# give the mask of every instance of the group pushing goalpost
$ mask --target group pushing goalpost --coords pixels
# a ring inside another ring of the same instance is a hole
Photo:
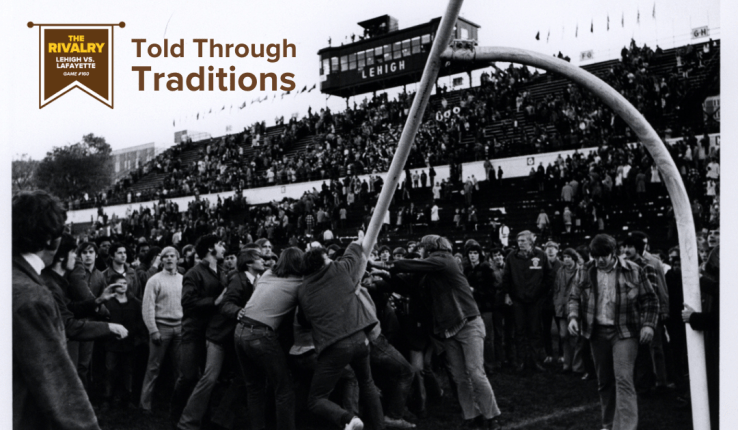
[[[368,255],[376,242],[385,214],[388,209],[401,175],[430,97],[431,91],[443,62],[489,62],[498,61],[516,63],[538,68],[564,76],[596,95],[628,124],[651,155],[662,176],[673,205],[678,231],[684,295],[684,302],[699,312],[701,307],[696,236],[689,198],[678,170],[664,143],[642,114],[619,93],[603,81],[590,73],[563,60],[527,50],[504,47],[450,47],[452,32],[464,0],[450,0],[441,20],[415,97],[411,107],[383,187],[363,241],[364,253]],[[710,424],[703,334],[687,327],[687,342],[693,424],[694,430],[710,430]]]

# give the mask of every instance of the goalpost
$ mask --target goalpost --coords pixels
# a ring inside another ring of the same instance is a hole
[[[438,75],[442,61],[469,62],[477,61],[484,62],[502,61],[527,65],[562,75],[585,88],[598,97],[627,123],[650,153],[663,178],[674,209],[678,230],[684,297],[685,302],[697,311],[701,312],[701,300],[696,237],[690,202],[679,171],[661,139],[642,114],[619,93],[603,81],[590,73],[561,59],[521,49],[502,47],[482,47],[458,49],[449,47],[452,31],[459,14],[463,0],[450,0],[439,26],[428,59],[385,182],[363,241],[363,252],[368,255],[376,242],[385,213],[388,209],[428,102],[433,85]],[[710,425],[704,347],[704,338],[702,333],[687,328],[687,340],[693,426],[694,430],[710,430]]]

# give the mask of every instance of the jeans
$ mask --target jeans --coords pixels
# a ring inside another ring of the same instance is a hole
[[[379,373],[389,378],[389,388],[385,392],[385,415],[394,419],[401,419],[405,408],[407,397],[411,388],[414,377],[414,371],[412,366],[408,362],[387,340],[381,333],[378,338],[371,342],[370,359],[371,366]]]
[[[500,309],[493,312],[494,328],[494,340],[495,364],[501,364],[516,361],[515,332],[515,327],[514,312],[511,306],[505,306]]]
[[[152,397],[156,381],[160,372],[161,365],[166,355],[167,351],[170,351],[171,361],[175,370],[175,380],[179,378],[179,353],[181,342],[181,326],[170,327],[162,325],[158,325],[157,327],[161,336],[161,345],[156,345],[150,339],[148,362],[142,388],[140,400],[140,405],[143,410],[151,411],[152,407]]]
[[[352,419],[353,415],[329,400],[329,396],[343,372],[346,365],[350,365],[354,371],[359,383],[360,398],[363,403],[365,414],[365,423],[370,430],[382,430],[384,416],[379,396],[373,381],[370,367],[369,350],[369,341],[363,331],[360,331],[338,341],[321,352],[318,358],[309,393],[308,404],[311,412],[327,419],[342,428]]]
[[[598,387],[601,403],[603,428],[615,430],[636,430],[638,426],[638,417],[637,398],[633,378],[633,374],[639,343],[638,338],[620,339],[614,326],[595,325],[590,340],[591,349],[598,379]]]
[[[484,370],[483,343],[485,335],[485,327],[480,317],[471,320],[454,336],[445,340],[444,345],[446,349],[449,369],[457,388],[458,399],[462,409],[462,413],[465,420],[473,419],[481,414],[485,419],[491,419],[501,414],[496,401],[492,388]]]
[[[563,370],[570,370],[577,373],[582,373],[585,371],[581,355],[581,346],[579,346],[581,339],[579,336],[572,336],[568,331],[568,322],[567,318],[560,317],[556,317],[558,324],[558,332],[560,336],[560,343],[562,347],[563,359]],[[576,354],[578,350],[580,354]]]
[[[555,313],[552,304],[549,304],[542,306],[541,315],[541,331],[543,348],[547,357],[553,357],[553,345],[552,326],[554,322]],[[557,333],[558,331],[558,325],[556,325]]]
[[[105,356],[105,365],[106,373],[104,397],[107,401],[112,400],[115,388],[122,387],[124,394],[123,399],[129,401],[132,388],[133,370],[133,356],[132,352],[114,352],[106,351]]]
[[[341,406],[351,414],[358,416],[359,412],[359,386],[353,369],[347,365],[340,377],[333,395],[334,398],[340,398]],[[306,400],[314,371],[317,365],[317,356],[314,349],[310,351],[296,356],[291,356],[298,371],[295,376],[298,382],[298,388],[304,388],[304,395],[298,396],[296,400],[304,399]]]
[[[484,354],[485,370],[491,373],[492,366],[494,362],[495,354],[495,336],[494,317],[493,312],[489,311],[490,312],[483,312],[481,315],[485,328],[486,335],[484,341]]]
[[[513,302],[513,307],[515,322],[518,360],[522,363],[528,366],[533,361],[540,361],[543,354],[542,350],[541,329],[541,310],[543,299],[539,299],[531,303],[525,303],[518,301]]]
[[[201,365],[204,361],[206,356],[206,345],[204,338],[187,341],[182,341],[180,348],[179,375],[176,381],[172,396],[170,417],[171,421],[175,424],[179,422],[180,417],[197,382]]]
[[[90,377],[90,372],[95,342],[93,341],[80,341],[78,346],[77,359],[77,372],[79,377],[88,393],[89,395]]]
[[[295,394],[285,355],[281,348],[276,334],[270,329],[258,327],[253,329],[238,323],[235,331],[234,338],[236,346],[236,351],[245,379],[248,396],[247,404],[249,409],[252,430],[265,430],[266,390],[267,383],[274,389],[275,395],[277,430],[295,430]]]
[[[217,381],[221,371],[225,355],[225,351],[222,346],[206,340],[206,349],[207,353],[205,370],[193,390],[179,420],[178,428],[183,430],[196,429],[200,429],[202,419],[206,413],[212,391]]]

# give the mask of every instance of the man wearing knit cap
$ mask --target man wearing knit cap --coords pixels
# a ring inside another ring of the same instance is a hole
[[[151,413],[153,389],[160,371],[161,364],[168,350],[176,371],[174,377],[178,377],[179,371],[177,363],[181,341],[181,327],[182,313],[181,298],[183,275],[178,272],[177,265],[179,254],[176,248],[170,246],[162,249],[161,256],[163,270],[149,278],[144,291],[142,306],[143,319],[150,335],[148,364],[141,392],[140,405],[145,412]]]

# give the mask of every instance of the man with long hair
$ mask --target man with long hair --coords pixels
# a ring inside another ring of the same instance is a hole
[[[346,430],[362,430],[365,424],[360,418],[345,410],[328,398],[346,365],[350,365],[359,381],[360,397],[364,404],[365,418],[372,430],[380,430],[383,426],[383,411],[370,369],[368,332],[379,322],[362,303],[356,288],[364,273],[367,261],[362,249],[363,233],[359,233],[358,240],[350,244],[341,258],[334,262],[328,256],[325,248],[311,248],[303,258],[304,280],[298,291],[301,325],[312,324],[312,332],[318,359],[309,394],[308,403],[311,412],[327,419]]]
[[[595,262],[587,267],[580,283],[572,287],[569,297],[568,328],[573,337],[581,335],[590,340],[591,348],[596,370],[602,411],[602,428],[624,430],[635,430],[638,426],[638,415],[637,398],[633,378],[633,374],[639,343],[645,344],[651,342],[658,319],[659,303],[654,290],[643,271],[638,265],[616,255],[617,243],[613,237],[601,233],[593,238],[590,244],[590,252]]]

